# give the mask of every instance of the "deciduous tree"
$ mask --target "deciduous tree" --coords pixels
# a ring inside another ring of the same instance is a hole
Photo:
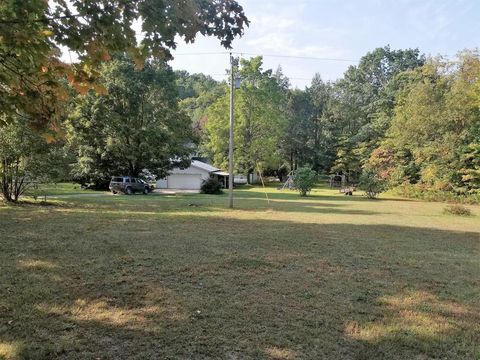
[[[240,89],[235,92],[235,147],[234,151],[236,170],[242,173],[249,174],[259,169],[278,168],[282,161],[279,153],[280,143],[280,137],[283,132],[285,116],[282,112],[284,97],[284,93],[277,80],[272,74],[271,70],[262,70],[263,63],[261,56],[247,60],[242,60],[239,72],[242,79],[242,84]],[[207,121],[203,145],[206,152],[214,161],[217,166],[226,168],[228,164],[229,97],[228,93],[212,105],[207,112]]]
[[[126,175],[137,176],[144,168],[158,176],[164,176],[167,170],[177,163],[188,163],[194,138],[190,119],[178,107],[178,100],[174,74],[168,65],[160,61],[148,61],[142,69],[136,69],[132,60],[122,56],[104,65],[101,71],[100,82],[108,91],[108,95],[100,95],[92,91],[85,95],[79,95],[75,102],[74,110],[68,121],[68,139],[76,160],[73,167],[73,175],[78,181],[95,183],[98,187],[105,187],[112,175]]]

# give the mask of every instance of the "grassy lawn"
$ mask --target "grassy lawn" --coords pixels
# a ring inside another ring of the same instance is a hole
[[[378,359],[480,359],[480,206],[471,206],[474,216],[460,217],[442,214],[445,204],[420,202],[387,197],[373,202],[360,196],[346,197],[328,189],[316,189],[309,198],[300,198],[296,193],[268,189],[269,203],[260,187],[236,191],[236,210],[226,210],[227,197],[194,194],[173,196],[159,195],[63,197],[49,201],[54,205],[0,205],[0,358],[9,359]]]
[[[53,184],[39,184],[36,189],[29,189],[25,195],[36,195],[40,198],[44,197],[45,195],[50,196],[66,195],[95,194],[103,193],[94,190],[82,189],[79,184],[69,183],[57,183]]]

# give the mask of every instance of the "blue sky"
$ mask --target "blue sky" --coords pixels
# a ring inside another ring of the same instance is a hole
[[[454,56],[460,49],[480,47],[480,0],[299,0],[239,0],[251,22],[242,38],[235,40],[232,51],[246,53],[346,59],[354,62],[265,57],[265,68],[275,68],[280,64],[286,76],[290,77],[292,85],[301,88],[309,84],[314,74],[318,72],[325,80],[332,80],[341,77],[346,68],[372,49],[389,44],[393,48],[418,48],[426,54]],[[216,39],[199,37],[194,44],[184,44],[181,40],[175,53],[179,55],[171,63],[174,69],[184,69],[190,72],[201,72],[212,75],[219,80],[224,79],[225,70],[228,66],[228,55],[217,54],[207,55],[184,55],[192,53],[225,52]]]

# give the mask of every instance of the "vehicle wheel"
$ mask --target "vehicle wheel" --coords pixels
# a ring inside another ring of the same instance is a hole
[[[131,195],[133,192],[131,187],[127,187],[125,190],[126,195]]]
[[[143,194],[147,195],[149,192],[149,190],[146,186],[143,191]]]

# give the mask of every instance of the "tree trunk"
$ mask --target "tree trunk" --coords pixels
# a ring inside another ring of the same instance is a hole
[[[290,171],[293,171],[294,169],[294,165],[293,150],[290,153]]]
[[[11,188],[9,183],[8,168],[8,160],[4,158],[2,162],[3,171],[2,178],[2,194],[5,200],[9,202],[13,202],[11,191]]]

